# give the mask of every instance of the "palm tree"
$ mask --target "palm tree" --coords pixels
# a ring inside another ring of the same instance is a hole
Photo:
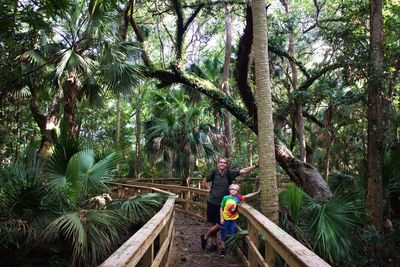
[[[204,124],[199,122],[199,118],[202,113],[201,110],[192,104],[187,104],[187,96],[183,90],[172,90],[168,95],[156,94],[154,101],[155,116],[152,121],[147,122],[147,129],[146,133],[147,139],[146,145],[147,149],[155,154],[162,155],[164,159],[171,160],[174,164],[175,168],[180,174],[182,178],[182,185],[188,186],[190,166],[190,159],[194,151],[198,151],[203,153],[208,157],[214,157],[214,148],[210,134],[212,130],[210,124]]]
[[[258,114],[258,145],[261,195],[261,212],[274,222],[279,224],[279,208],[276,175],[276,165],[274,145],[274,135],[272,115],[272,110],[271,89],[269,68],[268,55],[267,30],[267,21],[265,1],[259,0],[254,0],[252,7],[253,12],[254,50],[257,94]]]

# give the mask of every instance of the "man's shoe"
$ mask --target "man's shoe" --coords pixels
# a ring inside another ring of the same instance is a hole
[[[226,253],[225,248],[222,248],[220,252],[220,257],[224,257],[225,255],[225,251]]]
[[[201,235],[201,246],[203,250],[206,248],[207,240],[205,239],[205,235]]]
[[[218,247],[215,245],[213,243],[209,249],[211,252],[214,252],[218,250]]]

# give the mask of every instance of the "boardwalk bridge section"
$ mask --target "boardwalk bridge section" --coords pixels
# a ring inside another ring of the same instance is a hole
[[[174,237],[176,212],[188,214],[192,217],[205,222],[207,191],[197,188],[172,185],[141,182],[130,182],[128,183],[110,183],[117,198],[122,199],[142,194],[156,192],[168,194],[168,198],[159,212],[152,217],[149,221],[105,261],[101,266],[105,267],[136,266],[174,266],[170,258]],[[274,266],[277,253],[284,260],[287,266],[314,266],[323,267],[331,266],[313,252],[284,231],[255,209],[246,203],[242,203],[239,208],[240,216],[246,220],[248,234],[245,239],[245,246],[236,249],[236,254],[244,266]],[[260,244],[260,240],[265,240],[264,244]],[[195,244],[200,242],[196,239]]]

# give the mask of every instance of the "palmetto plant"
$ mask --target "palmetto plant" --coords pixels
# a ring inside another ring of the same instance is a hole
[[[363,202],[359,200],[356,193],[350,193],[336,192],[335,196],[329,200],[324,202],[318,201],[310,197],[295,185],[292,185],[280,195],[281,206],[285,211],[281,217],[282,225],[287,226],[291,225],[290,230],[297,238],[301,238],[303,243],[305,242],[331,263],[338,263],[342,261],[346,261],[361,249],[360,233],[363,215]]]
[[[31,224],[43,214],[43,210],[40,207],[43,200],[47,195],[47,188],[44,183],[43,177],[39,174],[39,164],[35,161],[26,165],[18,161],[5,170],[0,178],[0,242],[2,249],[21,249],[25,243],[26,245],[36,237],[41,229],[35,227]]]
[[[106,210],[82,210],[75,212],[64,213],[49,224],[44,233],[45,240],[49,240],[56,239],[65,242],[69,245],[72,266],[96,266],[102,260],[112,252],[113,247],[121,238],[121,234],[126,228],[128,224],[125,216],[119,211]]]
[[[201,123],[199,119],[202,113],[202,109],[193,104],[189,103],[187,96],[184,91],[180,89],[176,90],[175,89],[170,91],[168,95],[162,94],[156,94],[153,99],[154,103],[155,116],[152,120],[147,122],[146,137],[146,149],[154,155],[164,156],[167,153],[174,162],[175,170],[182,176],[182,185],[187,185],[187,179],[189,175],[190,159],[195,151],[202,153],[207,157],[211,158],[215,155],[214,148],[212,141],[211,134],[212,130],[210,125],[206,123]]]
[[[169,196],[165,194],[153,193],[148,194],[135,196],[130,198],[126,200],[118,200],[111,203],[110,208],[117,209],[121,210],[127,217],[131,222],[143,221],[152,216],[155,211],[162,205],[163,201]]]

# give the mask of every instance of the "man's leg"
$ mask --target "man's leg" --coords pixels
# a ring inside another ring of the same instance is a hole
[[[213,224],[209,229],[206,234],[204,238],[207,240],[210,237],[214,238],[213,239],[217,237],[217,234],[220,228],[219,224]],[[212,242],[215,244],[217,243]]]

